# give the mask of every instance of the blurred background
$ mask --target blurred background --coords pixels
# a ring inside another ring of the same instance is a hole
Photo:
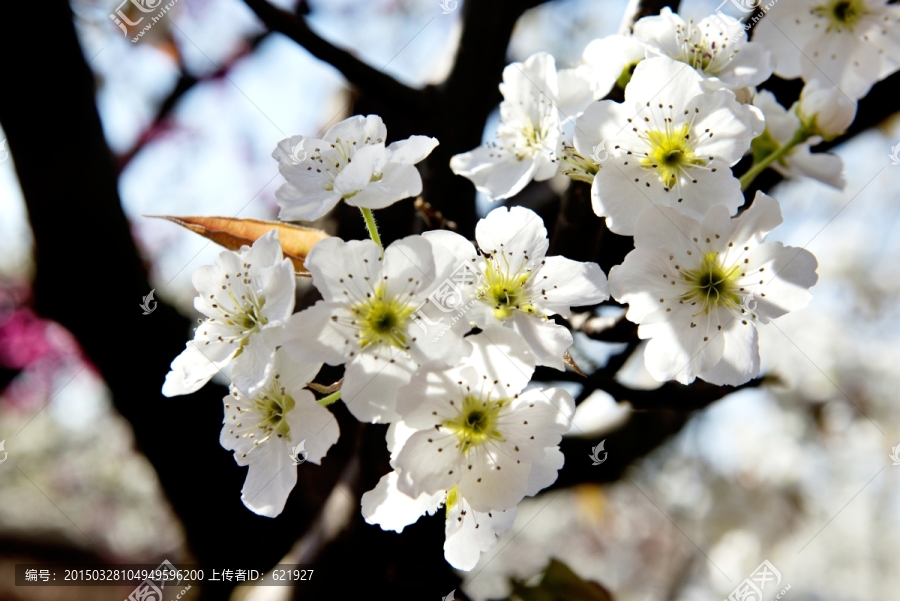
[[[765,386],[736,391],[708,404],[625,408],[600,389],[578,415],[587,438],[564,445],[567,464],[556,487],[522,503],[516,523],[471,573],[454,573],[439,559],[443,538],[440,514],[397,535],[359,524],[359,508],[333,487],[366,490],[365,461],[385,466],[383,429],[366,432],[342,416],[342,441],[322,467],[304,465],[286,514],[273,521],[250,514],[238,500],[244,472],[218,444],[222,392],[163,400],[159,392],[169,361],[180,351],[195,317],[191,276],[196,267],[211,263],[221,249],[184,229],[146,215],[215,215],[275,219],[274,191],[283,181],[270,154],[278,141],[292,134],[315,135],[348,115],[370,111],[381,102],[283,34],[271,33],[241,0],[181,0],[136,44],[108,16],[117,8],[105,0],[74,0],[29,7],[41,28],[5,25],[2,98],[29,94],[16,74],[25,70],[54,90],[30,115],[3,110],[0,155],[0,441],[4,441],[0,471],[0,600],[123,599],[129,588],[15,588],[14,563],[65,561],[156,563],[165,558],[190,564],[250,558],[263,564],[348,561],[324,577],[339,579],[367,569],[382,576],[383,561],[364,554],[413,552],[432,567],[412,563],[388,579],[401,589],[414,580],[418,598],[438,599],[457,587],[457,598],[500,599],[510,594],[510,578],[532,580],[556,557],[582,578],[600,583],[619,601],[677,601],[723,599],[765,559],[777,567],[793,601],[894,600],[900,587],[900,470],[888,455],[900,442],[900,306],[900,168],[888,157],[900,138],[896,102],[879,104],[867,127],[837,141],[831,149],[843,159],[848,183],[843,193],[806,179],[763,183],[782,204],[785,221],[770,237],[812,251],[820,262],[811,305],[760,329]],[[446,14],[438,0],[311,0],[303,5],[283,0],[271,3],[303,16],[313,32],[412,89],[441,84],[451,74],[467,8],[463,2]],[[587,42],[617,32],[626,11],[626,1],[552,0],[531,8],[503,7],[511,34],[498,55],[512,62],[544,49],[563,67],[577,63]],[[68,85],[66,23],[72,24],[90,76],[103,137],[113,159],[79,181],[66,174],[90,148],[80,136],[79,90]],[[259,599],[322,598],[304,589],[194,589],[184,598]],[[511,200],[543,212],[557,211],[569,181],[559,176]],[[600,366],[631,342],[606,342],[578,333],[574,353],[580,364]],[[643,370],[639,346],[615,377],[634,391],[658,387]],[[107,219],[91,182],[113,181],[128,225]],[[24,175],[38,169],[58,192],[27,208]],[[337,211],[316,224],[334,234],[363,238],[362,224]],[[19,165],[15,134],[23,148],[28,131],[44,157],[41,166]],[[715,10],[719,2],[684,0],[678,12],[700,20]],[[116,240],[131,234],[141,262],[122,264]],[[144,317],[137,306],[152,287],[162,311]],[[590,447],[605,439],[609,463],[590,466]],[[407,125],[384,118],[392,139],[406,137]],[[495,111],[474,125],[490,136],[498,119]],[[466,216],[444,201],[442,211],[467,229]],[[133,267],[150,277],[146,288],[122,274]],[[164,348],[153,341],[162,319],[169,319]],[[414,124],[419,106],[392,106]],[[491,208],[462,181],[480,214]],[[360,560],[343,555],[348,540],[360,545]],[[48,236],[53,253],[35,244],[35,231]],[[408,207],[397,223],[425,219]],[[565,378],[574,395],[585,392],[577,378]],[[122,365],[94,359],[112,350]],[[597,314],[615,318],[618,309],[603,306]]]

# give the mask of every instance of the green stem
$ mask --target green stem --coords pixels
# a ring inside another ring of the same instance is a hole
[[[327,406],[341,399],[341,391],[339,390],[323,398],[318,400],[317,403],[323,406]]]
[[[365,223],[371,238],[376,244],[383,249],[383,247],[372,210],[370,209],[361,207],[360,210],[365,221]]]
[[[809,135],[807,131],[801,127],[797,131],[791,140],[758,162],[754,163],[751,167],[740,179],[742,191],[746,190],[759,174],[775,162],[780,160],[790,153],[795,147],[808,139]]]

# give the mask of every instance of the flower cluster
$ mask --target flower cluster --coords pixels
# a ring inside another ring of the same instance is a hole
[[[558,71],[552,56],[542,52],[504,69],[497,140],[453,157],[448,166],[493,200],[512,198],[530,183],[558,176],[589,184],[593,210],[613,233],[634,237],[634,249],[606,275],[597,264],[550,255],[551,242],[541,216],[522,206],[498,207],[476,224],[473,241],[447,230],[429,231],[382,245],[372,211],[422,193],[422,180],[415,165],[428,157],[438,141],[421,135],[387,145],[387,131],[379,116],[354,116],[330,128],[323,138],[295,136],[280,142],[273,153],[287,182],[276,193],[281,219],[316,219],[342,201],[360,208],[372,240],[323,239],[310,250],[304,263],[322,300],[294,313],[295,275],[274,230],[195,273],[196,309],[204,315],[185,351],[174,360],[162,390],[166,396],[189,394],[220,372],[231,380],[220,443],[250,469],[241,495],[246,507],[261,515],[278,516],[296,482],[299,459],[319,464],[340,434],[327,405],[340,399],[360,422],[386,423],[391,469],[360,501],[365,521],[396,532],[443,507],[446,515],[445,558],[455,567],[469,571],[513,522],[519,502],[552,484],[564,461],[558,442],[573,427],[574,401],[567,391],[530,382],[537,366],[565,370],[574,338],[567,321],[572,308],[619,302],[645,344],[644,363],[653,378],[689,384],[698,377],[718,385],[740,385],[760,375],[758,326],[806,305],[817,279],[814,255],[765,238],[782,220],[779,202],[760,192],[745,206],[745,190],[768,167],[786,177],[805,176],[842,188],[841,160],[810,148],[842,134],[856,117],[845,84],[858,93],[896,68],[896,8],[874,0],[819,4],[798,0],[782,11],[810,4],[796,19],[797,45],[814,58],[838,44],[848,45],[842,61],[809,62],[826,75],[815,78],[802,60],[794,64],[764,25],[751,43],[741,36],[742,26],[714,18],[688,22],[668,9],[634,23],[633,34],[612,36],[589,43],[578,66]],[[774,73],[807,80],[798,101],[787,110],[768,92],[755,89]],[[323,364],[344,367],[341,384],[325,388],[313,382]],[[744,157],[749,167],[737,178],[732,171]]]

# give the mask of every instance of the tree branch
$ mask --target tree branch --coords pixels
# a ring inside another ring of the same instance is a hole
[[[317,58],[331,65],[339,71],[353,84],[366,92],[378,95],[405,106],[406,110],[419,110],[424,101],[424,92],[404,85],[382,71],[374,68],[360,60],[347,51],[335,46],[314,32],[303,19],[276,7],[265,0],[244,0],[266,27],[273,31],[282,33],[303,47]]]
[[[146,272],[135,245],[117,193],[117,168],[106,143],[95,103],[94,77],[84,59],[72,20],[71,11],[65,0],[51,0],[41,23],[45,36],[20,36],[19,24],[28,20],[31,8],[24,4],[12,4],[0,24],[0,53],[28,55],[29,61],[5,61],[2,66],[5,86],[16,93],[0,94],[0,116],[26,204],[35,243],[34,307],[42,316],[57,321],[72,332],[109,387],[116,409],[131,423],[137,444],[154,466],[171,505],[181,519],[191,552],[203,566],[248,562],[268,567],[280,560],[313,519],[350,456],[357,422],[341,404],[333,407],[343,435],[320,467],[304,465],[298,472],[298,483],[282,516],[273,520],[252,514],[240,501],[240,492],[246,473],[219,444],[225,388],[210,384],[188,398],[166,399],[159,392],[170,361],[183,350],[191,322],[161,301],[152,315],[142,316],[136,304],[150,289]],[[63,132],[78,143],[78,151],[62,161],[48,162],[47,148]],[[60,89],[66,90],[66,102],[46,112],[46,99],[57,97]],[[206,598],[227,599],[227,590],[203,588]],[[34,68],[34,64],[54,65],[52,76]],[[323,370],[324,379],[336,375]]]

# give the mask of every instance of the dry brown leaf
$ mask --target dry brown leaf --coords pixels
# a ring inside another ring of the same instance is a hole
[[[567,366],[581,376],[586,378],[586,374],[582,371],[568,351],[565,351],[563,357],[564,362],[566,366]]]
[[[291,260],[298,275],[309,275],[303,264],[313,244],[329,236],[324,232],[318,229],[299,226],[280,222],[222,217],[162,216],[148,216],[168,220],[180,225],[230,250],[236,251],[245,245],[250,246],[259,238],[273,229],[278,229],[280,242],[285,256]]]

